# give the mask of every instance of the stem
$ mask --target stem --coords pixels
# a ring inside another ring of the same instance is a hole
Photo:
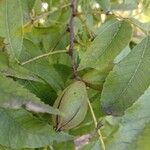
[[[64,50],[59,50],[57,51],[49,52],[38,56],[30,59],[20,64],[23,65],[24,65],[28,63],[32,62],[41,58],[46,57],[50,55],[58,54],[59,53],[66,53],[68,51]]]
[[[77,5],[77,0],[71,0],[71,15],[69,25],[70,39],[70,46],[68,52],[69,55],[71,59],[72,72],[73,76],[74,79],[78,80],[79,78],[77,71],[77,66],[74,54],[74,43],[75,39],[74,26],[74,18],[77,14],[77,7],[76,9]]]
[[[88,103],[91,113],[95,126],[96,129],[98,124],[98,123],[93,109],[89,100],[88,99]],[[102,145],[102,149],[105,150],[106,150],[104,140],[103,142],[103,137],[101,132],[99,128],[97,131],[99,135],[99,139]]]

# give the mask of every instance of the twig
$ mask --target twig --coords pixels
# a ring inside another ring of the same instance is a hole
[[[38,16],[32,17],[31,16],[31,21],[25,24],[24,27],[28,26],[28,25],[37,23],[40,19],[47,17],[55,12],[59,11],[71,5],[69,4],[71,3],[69,3],[64,5],[58,9],[53,10],[45,12],[42,14]]]
[[[71,15],[69,24],[69,28],[68,30],[70,33],[70,46],[68,52],[69,55],[71,59],[72,72],[73,76],[74,79],[78,80],[80,79],[77,72],[77,66],[74,54],[74,44],[75,40],[74,25],[74,18],[77,14],[77,0],[71,0]]]
[[[64,50],[59,50],[55,51],[51,52],[52,51],[49,52],[38,56],[30,59],[29,60],[22,63],[21,64],[21,65],[25,65],[26,64],[32,62],[41,58],[46,57],[50,55],[52,55],[60,53],[66,53],[68,51]]]
[[[131,24],[139,29],[146,35],[148,35],[148,33],[138,25],[136,24],[131,20],[129,19],[131,18],[127,18],[114,13],[111,15],[113,15],[118,18],[121,19],[125,20]]]
[[[106,150],[104,140],[103,142],[103,137],[101,133],[100,129],[98,129],[98,123],[93,109],[89,100],[88,99],[88,103],[91,113],[95,126],[96,129],[99,135],[99,139],[102,145],[102,149],[105,150]]]
[[[49,52],[45,54],[43,54],[28,60],[28,61],[21,63],[21,65],[25,65],[26,64],[34,61],[47,56],[59,53],[67,53],[67,51],[65,50],[60,50],[54,51],[60,42],[62,38],[65,34],[66,33],[66,29],[65,28],[65,32],[62,33],[58,38],[53,48],[49,50]]]

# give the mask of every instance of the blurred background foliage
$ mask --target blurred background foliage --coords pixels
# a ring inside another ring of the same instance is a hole
[[[77,9],[78,13],[75,19],[75,39],[76,59],[79,64],[81,58],[91,43],[97,35],[102,24],[114,18],[118,18],[120,20],[125,20],[130,23],[131,23],[134,30],[132,38],[130,43],[121,55],[121,56],[115,59],[116,63],[128,54],[135,45],[143,38],[145,34],[150,34],[150,0],[78,0],[78,4]],[[50,52],[61,50],[67,50],[69,46],[69,33],[67,30],[70,14],[70,0],[21,0],[21,5],[23,9],[23,46],[18,60],[22,63],[40,55]],[[2,59],[0,59],[0,69],[3,74],[12,78],[33,93],[43,101],[48,104],[52,105],[61,91],[71,83],[70,78],[72,77],[71,70],[70,59],[67,54],[64,53],[42,58],[24,66],[24,68],[19,66],[4,54],[8,48],[7,46],[8,42],[5,38],[5,35],[2,22],[0,25],[0,51]],[[102,130],[105,140],[113,134],[118,128],[120,117],[114,117],[108,116],[104,118],[104,114],[100,108],[100,92],[102,89],[104,81],[110,70],[114,67],[110,64],[109,68],[98,72],[93,69],[89,70],[84,70],[79,72],[82,77],[89,83],[92,79],[93,84],[92,83],[88,89],[89,98],[99,122],[103,119],[105,126]],[[91,114],[88,112],[84,121],[81,125],[71,130],[70,133],[78,136],[93,132],[94,127]],[[0,20],[3,20],[3,5],[0,5]],[[53,147],[56,149],[62,149],[61,145],[57,144]],[[64,149],[69,146],[72,147],[73,143],[68,144],[64,144]],[[47,117],[40,114],[41,120]],[[35,74],[39,77],[30,76],[28,74]],[[92,142],[95,145],[99,145],[99,143]],[[17,16],[14,12],[14,17]],[[4,3],[1,0],[0,3]]]

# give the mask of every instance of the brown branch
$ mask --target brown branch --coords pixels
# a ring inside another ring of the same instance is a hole
[[[77,0],[71,0],[71,6],[70,4],[71,8],[71,15],[69,24],[69,28],[68,30],[70,33],[70,46],[68,52],[69,55],[71,59],[72,72],[73,76],[74,79],[78,80],[80,79],[77,72],[77,65],[74,53],[74,44],[75,40],[74,25],[74,18],[77,14]]]

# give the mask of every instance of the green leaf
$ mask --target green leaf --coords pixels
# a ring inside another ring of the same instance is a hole
[[[23,39],[23,12],[21,2],[20,0],[12,0],[14,1],[9,0],[5,0],[2,2],[4,2],[3,6],[5,11],[4,12],[3,14],[4,16],[5,27],[4,25],[3,29],[5,32],[5,36],[7,40],[8,46],[8,50],[12,56],[16,56],[14,57],[18,58],[22,49]],[[11,13],[15,11],[15,13]]]
[[[142,142],[146,144],[147,141],[143,141],[143,140],[147,140],[150,137],[146,136],[150,134],[149,126],[150,124],[150,101],[149,102],[150,94],[150,88],[148,88],[144,94],[133,104],[133,106],[126,110],[125,114],[122,118],[122,120],[120,126],[118,130],[113,136],[114,137],[110,137],[110,141],[108,143],[107,150],[120,150],[121,147],[121,150],[143,150],[147,150],[147,149],[146,145],[142,145],[142,147],[139,147]],[[149,132],[144,132],[147,131]]]
[[[40,15],[41,13],[42,0],[36,0],[34,4],[33,10],[34,9],[36,15]]]
[[[31,92],[35,94],[38,97],[45,103],[48,104],[53,105],[53,104],[57,97],[57,93],[53,90],[51,86],[48,86],[50,85],[44,82],[43,83],[35,81],[27,80],[17,79],[17,82],[22,85],[26,88]]]
[[[50,106],[45,104],[38,98],[33,94],[31,93],[27,90],[17,83],[13,81],[13,80],[0,75],[0,108],[6,108],[17,109],[24,108],[24,106],[27,110],[39,113],[43,113],[58,114],[60,115],[61,114],[60,111],[57,110]]]
[[[131,0],[133,1],[129,0],[124,0],[123,3],[119,3],[119,4],[114,3],[111,8],[113,8],[111,9],[116,11],[118,10],[119,11],[131,11],[138,8],[138,1],[140,0]]]
[[[0,1],[0,22],[1,20],[0,27],[0,35],[1,37],[5,37],[5,20],[4,22],[5,18],[4,19],[5,15],[4,17],[5,9],[4,5],[5,1]]]
[[[67,35],[64,31],[66,30],[66,26],[63,25],[59,26],[55,24],[56,25],[51,25],[51,24],[47,27],[33,27],[33,29],[31,33],[27,35],[27,38],[31,40],[31,41],[35,41],[33,42],[38,44],[35,45],[39,45],[39,46],[43,51],[43,52],[47,53],[45,52],[53,51],[55,49],[57,50],[66,49],[67,45],[68,47],[69,42],[69,38],[68,33]]]
[[[50,56],[49,56],[48,60],[50,64],[61,64],[67,66],[69,66],[70,68],[71,64],[71,60],[68,54],[64,53],[59,53],[61,54],[57,54]]]
[[[138,6],[138,5],[140,1],[141,0],[135,0],[129,1],[131,0],[125,0],[125,2],[124,0],[125,4],[130,4],[131,5]]]
[[[98,2],[99,2],[101,6],[104,11],[110,11],[111,5],[110,0],[98,0]]]
[[[4,51],[5,47],[4,40],[5,39],[0,36],[0,51]]]
[[[33,149],[13,149],[9,147],[5,147],[1,145],[0,146],[0,150],[35,150]]]
[[[82,147],[80,150],[102,150],[101,144],[99,140],[98,140],[91,142],[88,144]]]
[[[12,77],[23,79],[29,80],[32,81],[44,82],[35,75],[25,68],[24,68],[16,63],[17,62],[12,62],[12,61],[10,62],[8,57],[6,53],[2,52],[0,52],[0,71],[3,75],[7,76]]]
[[[115,57],[126,47],[130,40],[132,33],[132,28],[130,24],[124,21],[121,21],[114,19],[107,22],[103,25],[101,26],[97,36],[88,49],[85,53],[85,55],[81,58],[81,62],[78,69],[81,70],[85,68],[91,67],[92,68],[100,69],[105,67],[114,60]]]
[[[8,57],[7,57],[6,53],[0,52],[0,71],[2,71],[6,69],[8,67],[9,63]]]
[[[101,103],[104,111],[108,114],[116,115],[120,115],[123,114],[124,110],[133,104],[144,92],[148,87],[150,84],[150,75],[149,77],[150,71],[149,67],[150,65],[150,58],[149,60],[150,54],[150,38],[149,36],[141,40],[143,41],[136,46],[135,46],[125,59],[115,66],[113,70],[108,76],[104,85],[104,86],[101,97]]]
[[[7,148],[5,147],[0,145],[0,150],[11,150],[11,148]]]
[[[56,92],[63,89],[64,88],[64,84],[70,75],[71,74],[71,70],[70,67],[66,66],[68,64],[68,60],[67,62],[68,57],[65,55],[63,56],[62,54],[62,59],[60,59],[53,55],[54,56],[48,56],[49,58],[42,58],[36,61],[34,61],[23,66],[29,71],[33,74],[39,77],[48,83]],[[42,52],[38,46],[34,44],[31,40],[27,39],[24,39],[23,48],[23,49],[20,56],[20,61],[23,62],[40,55],[42,54]],[[54,57],[53,59],[50,58]],[[65,64],[67,64],[66,65],[62,65]]]
[[[23,41],[23,46],[19,59],[20,62],[23,62],[35,57],[43,54],[39,47],[32,42],[31,40],[27,39],[24,38]]]
[[[137,141],[137,150],[142,150],[140,149],[145,150],[149,150],[150,146],[150,141],[149,143],[150,139],[150,123],[148,123],[145,127],[143,131],[140,135]]]
[[[44,62],[35,63],[35,62],[28,64],[25,65],[26,68],[33,72],[33,73],[41,78],[45,81],[57,92],[64,89],[64,86],[66,81],[70,75],[70,68],[64,65],[52,65],[47,62],[48,61],[42,61]]]
[[[115,64],[110,64],[109,66],[102,70],[100,70],[92,69],[92,70],[87,72],[87,73],[83,75],[82,79],[86,82],[87,85],[88,83],[88,86],[94,89],[98,90],[102,90],[103,86],[104,83],[107,76],[112,69],[114,65]]]
[[[54,150],[75,150],[75,148],[74,141],[68,141],[70,142],[66,142],[58,143],[53,145]]]
[[[23,18],[24,24],[31,21],[31,13],[35,0],[20,0],[22,5],[23,13]]]
[[[132,4],[134,5],[130,4],[126,3],[127,4],[124,3],[120,3],[122,4],[114,4],[111,6],[111,10],[116,11],[134,11],[132,10],[137,9],[137,5]]]
[[[114,59],[114,63],[116,64],[123,60],[131,51],[130,47],[128,46],[123,50],[122,50],[120,54]]]
[[[19,149],[20,148],[34,148],[43,147],[51,144],[55,141],[59,142],[66,141],[72,138],[68,135],[63,133],[57,133],[53,130],[51,126],[46,123],[41,121],[35,117],[30,113],[24,110],[16,110],[18,111],[2,109],[0,107],[0,144],[5,146],[8,147]]]

